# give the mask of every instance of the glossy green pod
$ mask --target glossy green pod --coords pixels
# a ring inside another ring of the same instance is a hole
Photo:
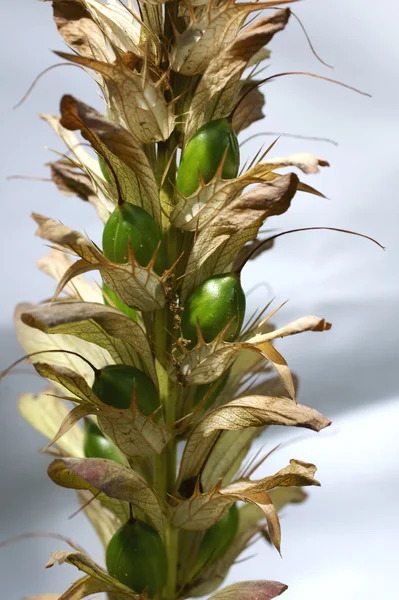
[[[207,530],[200,544],[197,555],[194,570],[197,574],[203,567],[208,566],[222,557],[231,545],[237,533],[239,522],[239,513],[236,504],[233,504],[224,517],[217,523]]]
[[[124,202],[116,207],[110,216],[103,230],[102,243],[104,255],[110,260],[119,264],[127,263],[129,260],[129,245],[130,243],[137,262],[144,267],[150,262],[158,246],[162,241],[162,237],[160,229],[154,219],[142,208],[129,203]],[[155,273],[162,274],[165,269],[165,252],[163,247],[160,246],[154,266]]]
[[[223,165],[222,178],[231,179],[237,176],[239,168],[239,144],[231,123],[225,117],[205,124],[192,137],[184,150],[178,171],[176,182],[177,190],[186,197],[194,193],[198,188],[200,182],[199,177],[199,171],[204,182],[209,183],[214,177],[227,149],[227,154]]]
[[[96,424],[91,420],[87,420],[85,427],[83,449],[84,447],[84,454],[86,458],[102,458],[112,460],[119,463],[123,463],[121,456],[116,446],[107,438],[103,434]]]
[[[110,177],[107,165],[104,159],[100,154],[98,157],[98,159],[99,165],[102,173],[105,179],[108,183],[111,183],[111,177]]]
[[[219,379],[211,383],[200,385],[197,386],[194,393],[193,402],[193,407],[197,406],[205,396],[212,387],[213,389],[209,396],[202,406],[202,409],[204,412],[210,409],[225,386],[229,375],[229,371],[226,371]]]
[[[246,300],[238,275],[234,272],[214,276],[206,280],[194,290],[185,303],[181,321],[182,331],[184,338],[191,341],[189,348],[193,348],[197,341],[197,323],[198,321],[204,340],[208,343],[215,339],[220,332],[231,322],[231,324],[224,335],[224,341],[234,341],[240,332],[245,314]]]
[[[110,540],[106,552],[106,564],[109,574],[136,592],[140,594],[146,591],[149,597],[153,597],[161,591],[165,585],[167,576],[167,555],[162,541],[156,530],[144,522],[137,520],[130,520],[121,527]]]
[[[159,397],[156,389],[151,379],[141,371],[134,367],[126,365],[109,365],[95,372],[95,378],[92,388],[97,397],[105,404],[120,409],[126,409],[130,407],[135,392],[137,405],[140,411],[147,416],[153,413],[160,405]]]
[[[102,288],[104,293],[103,298],[106,305],[111,306],[107,299],[107,296],[111,300],[116,308],[117,308],[133,320],[137,322],[137,315],[136,311],[128,306],[119,299],[118,296],[103,283]]]

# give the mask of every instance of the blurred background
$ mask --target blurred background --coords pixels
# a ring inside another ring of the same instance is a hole
[[[371,99],[319,80],[296,76],[280,78],[264,87],[267,98],[266,119],[242,134],[242,141],[254,133],[273,132],[329,138],[340,144],[281,137],[272,153],[277,156],[309,151],[332,163],[318,175],[302,178],[329,196],[327,200],[298,193],[288,214],[270,220],[267,227],[279,230],[311,226],[327,226],[351,229],[373,236],[386,246],[385,252],[363,239],[327,231],[299,233],[277,239],[274,249],[246,267],[242,278],[246,289],[267,281],[268,287],[259,287],[248,296],[248,314],[274,297],[276,304],[289,300],[274,320],[279,325],[311,313],[333,322],[330,333],[310,333],[280,341],[277,345],[300,380],[299,401],[318,409],[333,420],[333,426],[319,434],[273,428],[260,442],[270,449],[281,441],[285,442],[260,470],[260,477],[283,467],[291,457],[316,463],[322,487],[311,489],[307,503],[286,508],[282,518],[282,558],[261,542],[251,549],[252,560],[238,564],[230,573],[228,583],[249,578],[274,579],[289,584],[285,600],[311,600],[396,598],[399,478],[398,473],[399,440],[398,351],[399,245],[397,230],[399,214],[396,182],[399,130],[398,38],[399,4],[393,0],[380,0],[378,7],[369,0],[307,0],[293,6],[323,59],[335,66],[333,72],[315,59],[297,21],[293,17],[287,29],[273,40],[269,74],[287,71],[310,71],[348,83],[372,94]],[[0,96],[2,156],[0,167],[1,202],[0,243],[2,289],[0,319],[0,370],[22,355],[13,331],[12,316],[16,302],[41,300],[54,292],[53,282],[35,269],[35,261],[46,252],[43,241],[35,237],[31,210],[56,218],[88,234],[99,243],[102,227],[92,208],[76,198],[61,197],[52,183],[5,179],[14,174],[48,178],[44,164],[54,157],[47,147],[62,150],[62,146],[37,113],[57,114],[61,94],[70,93],[102,110],[102,104],[91,78],[72,66],[52,70],[40,80],[23,106],[12,110],[40,70],[58,62],[49,50],[64,49],[51,18],[51,4],[22,0],[7,4],[0,21],[2,92]],[[0,382],[0,448],[1,452],[0,539],[31,531],[58,532],[75,539],[101,563],[101,547],[84,516],[68,519],[76,508],[74,493],[54,486],[46,477],[47,457],[39,454],[45,440],[20,418],[15,407],[19,393],[40,390],[44,384],[25,367]],[[77,576],[70,565],[43,570],[49,554],[63,545],[50,539],[33,539],[0,549],[0,598],[11,600],[45,592],[62,592]],[[253,156],[264,142],[267,146],[276,136],[251,139],[243,148],[244,158]]]

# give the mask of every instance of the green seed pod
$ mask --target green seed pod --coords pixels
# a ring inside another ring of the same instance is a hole
[[[237,533],[239,522],[239,513],[236,504],[233,504],[225,516],[217,523],[207,530],[200,544],[197,555],[194,571],[198,573],[204,566],[208,566],[223,556],[232,543]]]
[[[105,304],[109,306],[110,304],[107,299],[107,296],[111,300],[116,308],[117,308],[133,320],[137,322],[137,315],[136,311],[128,306],[119,299],[118,296],[103,283],[102,287],[104,294],[103,296]]]
[[[235,272],[213,276],[197,287],[186,301],[181,321],[183,335],[185,339],[191,340],[190,349],[194,347],[197,341],[197,321],[200,327],[204,340],[208,343],[215,339],[222,330],[231,322],[230,326],[224,335],[224,341],[234,341],[240,332],[245,314],[246,299],[238,276]]]
[[[106,563],[109,574],[139,594],[146,591],[151,599],[162,590],[166,582],[167,574],[167,558],[163,542],[155,529],[144,522],[136,520],[128,520],[114,535],[109,542],[106,552]]]
[[[96,372],[94,382],[92,388],[97,397],[105,404],[120,409],[128,409],[131,405],[135,393],[137,405],[140,411],[147,416],[153,413],[160,405],[159,397],[156,389],[150,378],[137,368],[126,365],[109,365]]]
[[[121,456],[116,446],[110,440],[105,437],[101,431],[92,420],[87,420],[85,427],[84,438],[84,455],[88,458],[102,458],[112,460],[119,463],[123,463]]]
[[[154,254],[158,246],[162,240],[161,231],[153,218],[142,208],[129,203],[124,202],[116,207],[110,216],[104,228],[103,233],[102,242],[104,255],[110,260],[119,264],[127,263],[129,259],[129,253],[128,249],[130,243],[136,259],[140,265],[147,266]],[[162,274],[165,269],[165,253],[161,247],[158,252],[154,267],[155,273]]]
[[[190,140],[183,153],[178,172],[176,182],[177,190],[186,197],[194,193],[198,188],[200,182],[199,177],[199,171],[204,182],[209,183],[215,175],[227,149],[227,154],[223,165],[222,178],[231,179],[237,177],[239,166],[239,147],[237,137],[229,120],[223,118],[204,124]]]
[[[105,179],[108,183],[111,183],[112,181],[110,176],[109,173],[107,165],[104,159],[100,154],[98,157],[98,159],[99,165],[102,173]]]
[[[210,409],[225,386],[230,371],[226,371],[219,379],[211,383],[200,385],[196,387],[193,400],[193,406],[196,407],[204,397],[213,386],[213,390],[203,405],[202,408],[204,412]]]

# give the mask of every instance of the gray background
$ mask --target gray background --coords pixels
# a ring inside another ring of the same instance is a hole
[[[297,23],[293,19],[286,31],[275,38],[270,73],[305,69],[341,80],[373,94],[372,100],[321,81],[303,77],[283,77],[267,86],[267,119],[243,134],[268,131],[327,137],[340,142],[338,147],[321,142],[281,138],[273,152],[280,156],[308,150],[330,161],[331,168],[305,179],[325,193],[329,201],[298,193],[288,214],[269,222],[276,229],[321,225],[352,229],[374,236],[388,248],[384,253],[366,240],[331,232],[298,233],[278,240],[273,251],[244,269],[245,288],[266,280],[271,288],[259,288],[249,296],[249,311],[275,297],[277,302],[290,300],[274,319],[279,325],[306,314],[322,316],[334,323],[331,332],[282,340],[279,347],[300,379],[300,402],[316,407],[334,420],[333,426],[318,436],[277,429],[262,441],[268,449],[281,440],[293,440],[272,456],[259,475],[281,468],[292,457],[317,463],[323,488],[312,490],[307,504],[287,509],[283,517],[282,558],[261,544],[254,549],[258,556],[233,568],[228,580],[267,578],[287,582],[290,588],[283,598],[295,600],[396,598],[397,541],[399,526],[397,514],[398,480],[398,322],[396,316],[399,295],[397,178],[399,89],[397,77],[399,50],[397,35],[399,4],[393,0],[374,3],[369,0],[308,0],[292,7],[304,22],[319,53],[336,67],[333,72],[316,62]],[[102,109],[92,80],[74,67],[62,67],[47,74],[38,84],[27,101],[16,111],[11,110],[38,72],[57,61],[48,50],[64,47],[51,21],[51,6],[27,0],[4,4],[0,23],[2,90],[0,97],[2,142],[0,246],[2,286],[0,325],[0,369],[22,354],[12,330],[12,310],[17,301],[37,301],[52,294],[53,282],[35,270],[34,263],[45,251],[42,241],[33,237],[34,225],[28,216],[32,210],[60,219],[100,240],[101,226],[91,208],[77,199],[61,197],[51,183],[5,180],[12,173],[48,177],[44,163],[53,157],[44,147],[63,149],[48,127],[36,117],[39,112],[57,114],[61,93],[71,93]],[[101,562],[101,549],[83,516],[67,520],[75,508],[74,493],[56,488],[46,479],[46,458],[38,454],[45,441],[18,417],[15,404],[19,392],[39,390],[42,382],[25,371],[16,373],[0,383],[0,428],[1,474],[0,499],[1,539],[28,531],[54,531],[74,537]],[[45,571],[43,567],[51,551],[61,546],[57,541],[33,539],[0,550],[0,597],[12,600],[46,591],[61,592],[78,574],[67,566]],[[268,137],[245,144],[245,155],[253,155],[264,140],[267,144],[275,138]]]

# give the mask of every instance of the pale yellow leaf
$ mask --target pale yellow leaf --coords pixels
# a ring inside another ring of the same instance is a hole
[[[55,437],[62,423],[69,413],[70,410],[64,400],[54,397],[55,389],[48,389],[38,394],[24,394],[20,396],[18,404],[19,413],[37,430],[50,440]],[[57,446],[71,456],[78,457],[83,456],[83,444],[84,434],[83,430],[80,426],[76,426],[71,429],[57,442]]]

